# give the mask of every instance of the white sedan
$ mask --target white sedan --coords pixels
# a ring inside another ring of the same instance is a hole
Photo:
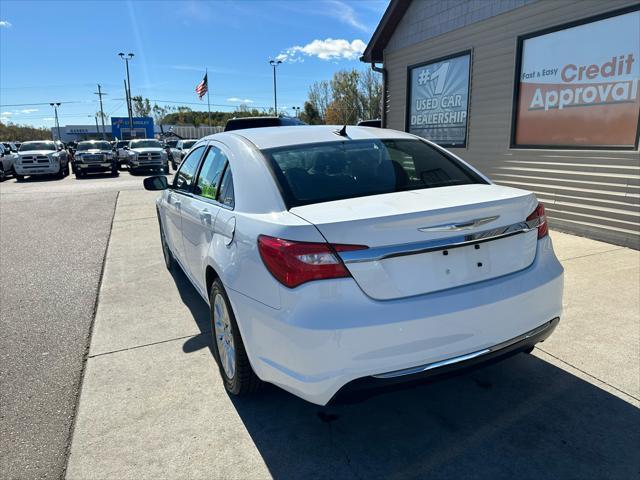
[[[249,129],[217,134],[200,140],[185,159],[170,186],[163,175],[144,179],[147,190],[163,190],[157,201],[162,246],[169,269],[177,263],[210,306],[214,352],[225,387],[231,394],[248,394],[267,381],[316,404],[326,405],[340,390],[422,378],[529,350],[549,336],[558,323],[562,308],[563,270],[553,251],[543,207],[531,192],[497,185],[453,154],[428,141],[403,132],[363,127],[300,126]]]

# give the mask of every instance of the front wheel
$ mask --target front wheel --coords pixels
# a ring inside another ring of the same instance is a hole
[[[23,181],[25,177],[24,175],[16,174],[15,177],[18,182],[19,182]]]
[[[238,327],[232,308],[225,290],[220,280],[216,279],[211,287],[210,298],[210,314],[212,339],[214,355],[226,390],[232,395],[243,395],[255,392],[262,386],[262,382],[254,372],[250,364]]]
[[[113,177],[119,176],[119,172],[117,164],[115,165],[113,165],[111,169],[111,176],[115,176]]]
[[[162,168],[162,172],[163,174],[168,175],[170,173],[169,166],[170,165],[166,165],[166,166]]]

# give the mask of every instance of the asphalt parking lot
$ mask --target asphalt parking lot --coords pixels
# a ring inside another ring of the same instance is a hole
[[[94,313],[104,257],[110,233],[118,191],[140,188],[142,177],[131,176],[126,171],[116,178],[100,175],[77,181],[72,175],[63,179],[48,178],[29,180],[19,183],[10,178],[0,184],[0,320],[2,328],[0,338],[0,426],[1,478],[60,478],[65,467],[71,428],[81,377],[82,366]]]
[[[530,355],[521,354],[507,361],[443,381],[383,393],[326,407],[309,404],[272,386],[256,396],[234,400],[224,393],[210,349],[207,307],[179,270],[172,275],[164,269],[152,193],[141,191],[141,178],[124,173],[118,178],[15,183],[13,179],[0,185],[0,287],[2,291],[2,367],[2,470],[8,478],[61,477],[73,479],[106,478],[430,478],[632,478],[640,472],[637,453],[640,442],[640,313],[639,252],[552,231],[556,251],[566,270],[564,318],[553,336]],[[85,349],[89,346],[77,411],[75,407]]]

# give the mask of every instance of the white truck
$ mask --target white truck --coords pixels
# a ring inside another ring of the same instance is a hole
[[[169,174],[168,153],[164,150],[160,141],[153,139],[138,139],[130,141],[126,149],[128,153],[128,158],[127,162],[131,173],[135,173],[141,170],[159,170],[165,174]]]
[[[18,152],[18,156],[15,160],[14,165],[15,176],[18,181],[22,181],[27,176],[56,175],[61,179],[69,174],[69,154],[64,148],[64,144],[51,141],[29,141],[21,144]]]

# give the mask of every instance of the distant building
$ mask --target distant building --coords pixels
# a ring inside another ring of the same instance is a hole
[[[640,171],[638,145],[640,106],[640,5],[637,0],[392,0],[364,53],[362,61],[383,65],[384,93],[383,126],[407,131],[443,144],[501,184],[531,190],[544,202],[551,225],[558,229],[632,247],[640,248]]]

